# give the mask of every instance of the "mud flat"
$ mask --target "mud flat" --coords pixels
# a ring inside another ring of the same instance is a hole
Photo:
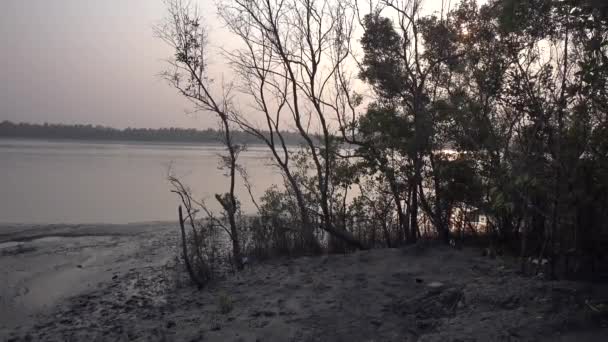
[[[4,327],[2,337],[9,340],[80,341],[335,341],[608,341],[608,315],[601,309],[608,300],[607,285],[562,281],[548,281],[518,275],[509,260],[483,258],[477,250],[456,250],[445,247],[374,250],[349,254],[274,260],[253,264],[244,271],[227,277],[200,291],[189,285],[175,259],[176,228],[172,226],[155,225],[129,235],[93,236],[81,237],[76,240],[40,241],[16,254],[2,255],[1,260],[3,277],[7,277],[6,266],[20,276],[8,275],[10,288],[1,291],[35,302],[44,300],[46,291],[52,290],[54,300],[46,303],[45,309],[29,310],[25,318]],[[58,286],[42,286],[41,280],[49,280]],[[1,302],[3,314],[8,304]]]
[[[6,339],[9,331],[36,320],[39,315],[47,314],[67,299],[96,290],[115,278],[125,274],[130,270],[151,265],[165,265],[174,244],[175,226],[169,223],[141,223],[121,225],[9,225],[0,226],[0,303],[0,340]]]

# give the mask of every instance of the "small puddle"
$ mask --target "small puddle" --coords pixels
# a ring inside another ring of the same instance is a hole
[[[78,237],[68,237],[50,236],[46,236],[48,237],[43,237],[34,239],[30,241],[31,243],[40,242],[56,242],[64,240],[71,239],[80,238]]]
[[[4,249],[14,247],[15,247],[25,244],[22,242],[10,241],[8,242],[0,243],[0,249]]]
[[[12,241],[4,242],[0,243],[0,250],[15,247],[26,247],[23,245],[31,245],[37,243],[47,243],[58,242],[76,239],[80,239],[88,236],[46,236],[42,237],[36,238],[30,240],[24,241]]]
[[[83,236],[42,236],[44,237],[35,238],[31,240],[23,241],[9,241],[0,243],[0,256],[5,256],[18,255],[35,251],[41,248],[44,248],[48,246],[59,245],[65,246],[72,242],[83,238]]]

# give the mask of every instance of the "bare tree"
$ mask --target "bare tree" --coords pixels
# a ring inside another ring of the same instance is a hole
[[[316,0],[264,0],[260,1],[233,0],[222,2],[220,13],[229,28],[241,41],[244,47],[236,51],[226,52],[242,81],[241,90],[253,100],[253,109],[263,115],[264,130],[257,123],[243,115],[235,115],[233,119],[245,130],[260,138],[270,149],[276,162],[285,175],[295,194],[300,209],[304,231],[310,243],[315,245],[311,216],[299,183],[290,168],[290,154],[281,133],[281,128],[292,122],[304,141],[304,145],[313,160],[316,177],[322,229],[358,248],[366,248],[352,233],[335,225],[331,211],[330,185],[333,166],[331,154],[335,147],[332,122],[344,114],[340,112],[343,108],[335,105],[339,96],[336,78],[339,69],[349,57],[354,16],[343,1]],[[317,125],[319,130],[312,130]]]
[[[212,82],[209,78],[207,72],[208,43],[207,32],[197,8],[193,7],[188,3],[181,0],[165,0],[168,16],[165,22],[156,28],[157,35],[161,39],[175,51],[174,55],[168,62],[172,69],[163,73],[164,78],[184,96],[194,104],[197,110],[201,110],[213,113],[219,118],[223,135],[221,140],[228,152],[222,159],[222,166],[227,169],[230,180],[229,192],[223,195],[216,194],[216,198],[227,215],[230,227],[229,233],[232,243],[234,262],[239,270],[243,267],[239,232],[236,221],[237,201],[235,194],[235,184],[238,166],[237,158],[243,148],[232,141],[230,118],[233,110],[231,99],[231,85],[222,84],[220,94],[214,94],[212,87]]]

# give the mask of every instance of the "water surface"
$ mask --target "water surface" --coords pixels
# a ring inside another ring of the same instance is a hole
[[[213,194],[227,192],[228,179],[219,168],[219,154],[224,151],[221,145],[158,144],[140,143],[101,143],[69,141],[47,141],[0,139],[0,223],[38,223],[43,224],[66,223],[120,223],[175,220],[178,201],[167,180],[169,170],[182,179],[198,197],[206,200],[212,208],[219,209]],[[271,165],[271,156],[263,146],[250,146],[240,157],[239,162],[246,167],[257,197],[272,184],[282,184],[282,179],[276,168]],[[251,211],[253,207],[240,180],[237,189],[242,201],[244,211]]]

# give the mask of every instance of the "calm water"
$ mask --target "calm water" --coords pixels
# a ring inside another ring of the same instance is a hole
[[[96,143],[64,141],[0,140],[0,223],[123,223],[144,221],[175,220],[178,201],[175,194],[170,192],[170,186],[166,179],[169,169],[189,185],[198,198],[205,198],[214,210],[218,208],[213,194],[227,191],[228,179],[218,167],[218,154],[222,152],[221,146],[203,145],[168,145],[129,143]],[[270,155],[263,146],[251,146],[240,157],[240,163],[246,167],[257,198],[272,184],[282,184],[282,179],[276,168],[271,166]],[[244,211],[250,211],[253,207],[243,186],[239,182],[238,189],[242,199]]]

